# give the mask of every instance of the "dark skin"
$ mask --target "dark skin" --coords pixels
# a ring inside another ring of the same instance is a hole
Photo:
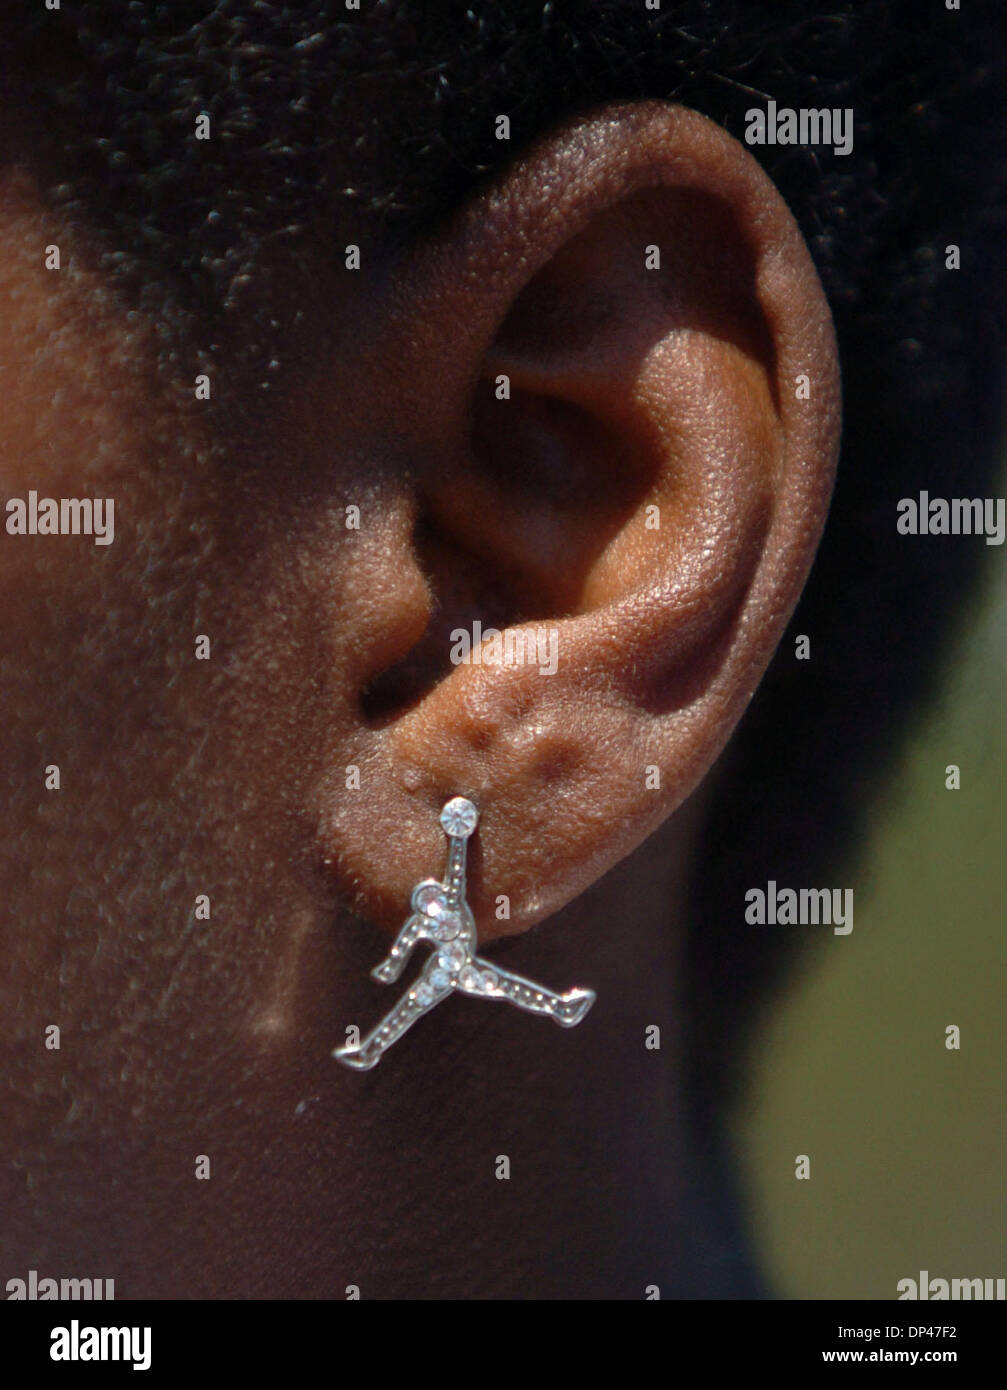
[[[359,228],[309,236],[295,282],[262,294],[301,292],[298,353],[273,397],[221,379],[209,410],[157,377],[151,329],[104,300],[81,236],[58,226],[26,174],[8,168],[0,186],[4,496],[115,496],[116,543],[100,550],[84,537],[3,537],[5,753],[5,1160],[8,1270],[115,1277],[117,1297],[343,1297],[352,1284],[366,1297],[641,1297],[751,1292],[750,1274],[716,1212],[718,1191],[689,1148],[679,1078],[681,895],[705,801],[701,788],[765,669],[803,585],[827,511],[839,436],[838,372],[829,312],[806,249],[779,195],[743,148],[698,115],[644,104],[600,113],[553,134],[428,241],[394,257]],[[481,946],[502,964],[558,989],[590,984],[600,1001],[573,1033],[492,1003],[451,998],[418,1024],[367,1076],[344,1071],[329,1055],[354,1022],[365,1032],[398,995],[367,979],[405,916],[411,886],[444,866],[438,809],[452,794],[470,795],[482,812],[468,873]],[[447,664],[445,631],[475,618],[555,625],[560,655],[557,673]],[[65,270],[46,272],[41,249],[60,243]],[[345,242],[364,248],[360,272],[342,269]],[[211,920],[193,920],[195,895],[211,897]],[[61,790],[44,790],[45,765],[61,766]],[[644,1049],[645,1027],[661,1026],[661,1051]],[[644,269],[649,244],[662,246],[662,270]],[[211,637],[211,660],[194,659],[198,633]],[[513,383],[509,402],[492,394],[500,372]],[[50,1023],[61,1026],[60,1051],[44,1048]],[[197,1155],[210,1156],[210,1180],[195,1179]],[[494,1176],[499,1154],[511,1158],[510,1181]],[[795,399],[798,374],[810,376],[810,399]],[[361,507],[360,531],[346,529],[349,504]]]

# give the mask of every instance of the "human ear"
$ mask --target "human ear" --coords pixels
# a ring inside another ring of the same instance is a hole
[[[809,570],[827,511],[840,435],[839,372],[829,310],[808,250],[780,195],[748,151],[712,122],[686,109],[648,103],[607,109],[577,120],[540,143],[393,272],[382,329],[368,359],[395,394],[384,426],[402,457],[400,523],[368,562],[366,586],[348,594],[347,618],[364,633],[351,676],[360,715],[347,746],[366,771],[367,795],[346,793],[339,778],[320,786],[318,811],[324,855],[362,912],[381,922],[395,922],[414,882],[439,870],[439,806],[455,793],[472,798],[482,818],[470,869],[470,898],[484,939],[519,931],[560,909],[650,834],[695,789],[723,748],[771,658]],[[376,591],[401,595],[382,623],[374,618]],[[474,623],[501,635],[471,649]]]

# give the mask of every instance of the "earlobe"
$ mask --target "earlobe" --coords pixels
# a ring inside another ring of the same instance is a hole
[[[396,560],[425,574],[434,591],[435,620],[407,660],[415,677],[399,707],[386,700],[381,726],[360,730],[382,782],[368,819],[390,838],[457,792],[474,797],[483,821],[470,898],[484,937],[517,931],[556,911],[645,838],[697,785],[719,753],[758,683],[802,587],[824,521],[838,444],[838,368],[828,309],[808,252],[782,200],[748,152],[710,122],[686,110],[650,105],[614,109],[577,123],[527,154],[503,181],[469,208],[405,271],[387,351],[401,372],[400,430],[409,441],[418,525],[411,555]],[[338,804],[325,807],[323,844],[361,888],[364,910],[384,920],[429,867],[405,854],[392,865],[377,862]],[[510,907],[502,919],[491,910],[502,894]]]

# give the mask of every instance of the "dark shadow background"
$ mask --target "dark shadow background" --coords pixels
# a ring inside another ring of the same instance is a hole
[[[854,929],[847,938],[824,932],[792,985],[756,1032],[749,1058],[752,1080],[735,1120],[736,1140],[766,1275],[783,1297],[893,1298],[902,1278],[1004,1277],[1007,1221],[1003,1192],[1004,1150],[1007,1133],[1007,1053],[1003,1022],[1007,964],[1007,857],[1004,853],[1004,787],[1007,782],[1007,729],[1003,701],[1007,683],[1007,575],[999,548],[991,550],[998,561],[979,602],[961,615],[936,697],[924,717],[915,721],[903,753],[863,832],[858,871],[842,881],[854,888]],[[961,791],[945,789],[945,768],[952,762],[961,767]],[[811,1157],[811,1181],[795,1181],[795,1157]],[[945,1028],[954,1023],[961,1029],[960,1051],[945,1048]],[[939,537],[914,543],[983,545],[983,541]]]

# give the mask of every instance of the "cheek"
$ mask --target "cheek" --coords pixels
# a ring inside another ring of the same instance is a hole
[[[93,1097],[76,1122],[75,1136],[125,1114],[161,1122],[188,1105],[225,1106],[237,1048],[303,1053],[311,1026],[318,1026],[317,1056],[331,1048],[332,892],[319,869],[310,809],[312,790],[325,768],[351,763],[348,668],[356,658],[346,619],[347,583],[359,571],[343,503],[368,503],[363,488],[344,496],[332,431],[319,443],[298,442],[296,418],[225,445],[204,433],[214,419],[182,382],[180,411],[153,392],[152,345],[127,323],[100,314],[100,294],[82,290],[83,272],[47,276],[35,251],[54,238],[40,223],[14,227],[5,188],[0,187],[0,872],[5,897],[0,922],[0,1014],[12,1023],[0,1046],[0,1068],[18,1102],[11,1132],[48,1136],[67,1114],[67,1094]],[[48,534],[37,525],[42,502],[86,499],[114,502],[114,537],[104,546],[88,534]],[[29,503],[35,492],[35,535],[7,531],[8,501]],[[38,1041],[48,1023],[60,1024],[66,1041],[55,1068]],[[212,904],[208,920],[195,918],[197,896]]]
[[[5,687],[12,696],[8,751],[37,756],[43,730],[60,727],[65,742],[103,738],[163,681],[166,660],[183,632],[188,636],[198,564],[212,537],[214,510],[212,473],[192,432],[198,418],[182,422],[155,391],[153,334],[140,319],[117,309],[87,267],[87,253],[68,232],[49,224],[24,176],[8,173],[0,177],[0,594],[5,640]],[[61,269],[47,269],[44,248],[59,245]]]
[[[14,391],[13,408],[4,411],[0,428],[0,602],[4,616],[7,688],[22,692],[17,708],[30,728],[40,722],[81,720],[92,733],[123,715],[117,701],[137,697],[163,664],[167,649],[180,639],[195,589],[195,552],[208,544],[212,512],[185,458],[166,453],[153,426],[136,426],[155,417],[151,401],[138,391],[104,380],[83,346],[73,359],[77,371],[48,351],[37,354],[29,370],[2,360],[10,342],[0,346],[0,364]]]
[[[104,313],[100,295],[65,238],[45,224],[31,202],[31,191],[17,175],[5,174],[0,181],[0,436],[0,587],[9,620],[15,618],[21,603],[40,584],[51,594],[68,595],[78,584],[90,589],[100,572],[92,535],[61,536],[60,531],[84,530],[95,501],[101,499],[101,531],[105,531],[105,505],[135,472],[131,464],[143,447],[137,426],[146,418],[138,374],[147,351],[133,333],[114,332]],[[62,269],[45,269],[45,246],[60,248]]]
[[[83,271],[41,271],[34,226],[12,228],[10,203],[0,198],[0,682],[3,690],[0,873],[5,888],[0,949],[9,967],[3,982],[7,1015],[31,1033],[40,1012],[56,1021],[88,1018],[107,1032],[108,1015],[149,976],[155,956],[149,944],[158,922],[156,893],[177,862],[183,823],[193,824],[193,798],[172,793],[192,763],[194,713],[199,695],[192,678],[193,628],[215,524],[214,490],[204,455],[152,395],[149,346],[127,325],[109,322]]]
[[[23,361],[4,337],[0,359],[17,408],[3,413],[0,429],[0,607],[3,611],[4,779],[0,786],[0,819],[15,832],[0,839],[0,875],[6,895],[0,950],[8,964],[0,1004],[32,1047],[38,1018],[106,1041],[64,1065],[122,1078],[121,1104],[151,1113],[167,1096],[150,1078],[171,1075],[170,1057],[197,1038],[207,1071],[238,1034],[252,1046],[287,1047],[305,1025],[298,992],[313,954],[328,950],[333,903],[318,871],[309,807],[313,786],[332,763],[349,764],[350,684],[343,674],[356,660],[343,617],[346,588],[358,564],[329,457],[326,484],[306,485],[289,432],[275,448],[264,440],[210,444],[188,420],[169,416],[124,368],[120,378],[86,335],[59,354],[41,340]],[[33,492],[41,500],[90,497],[114,500],[114,540],[105,546],[87,535],[7,534],[4,506]],[[60,1096],[40,1094],[26,1110],[43,1129]],[[197,894],[213,903],[206,926],[192,918]],[[58,768],[59,787],[46,786],[48,768]]]

